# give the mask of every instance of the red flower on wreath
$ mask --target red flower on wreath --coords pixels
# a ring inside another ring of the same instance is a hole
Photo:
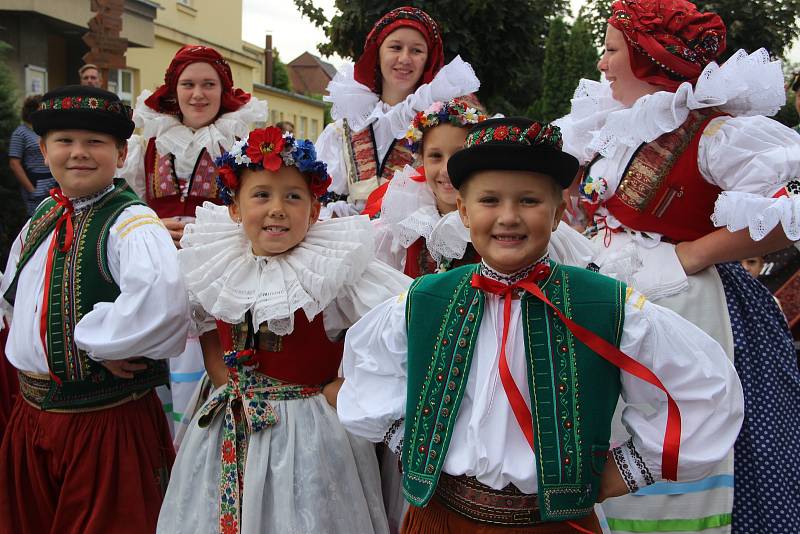
[[[324,178],[320,177],[316,177],[312,178],[310,185],[310,189],[313,195],[318,198],[322,196],[327,192],[328,188],[332,182],[331,176],[327,175]]]
[[[226,513],[220,516],[220,524],[221,530],[223,534],[236,534],[238,531],[238,527],[237,522],[231,513]]]
[[[235,172],[230,167],[226,165],[218,168],[218,173],[223,184],[231,190],[234,191],[238,188],[238,178]]]
[[[284,141],[281,129],[276,127],[269,127],[262,129],[257,129],[251,132],[248,139],[248,146],[246,152],[253,164],[261,164],[265,170],[276,171],[280,168],[282,161],[280,153],[284,146]]]
[[[495,140],[501,140],[505,139],[508,135],[509,134],[509,130],[507,126],[503,125],[496,128],[494,132],[494,136],[493,136]]]
[[[236,451],[233,442],[229,440],[224,440],[222,446],[222,454],[223,462],[227,464],[231,464],[235,462],[236,458]]]
[[[72,106],[72,99],[69,97],[62,99],[62,108],[65,109],[70,109]]]

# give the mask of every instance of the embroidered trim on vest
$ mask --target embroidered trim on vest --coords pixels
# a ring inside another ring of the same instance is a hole
[[[348,179],[350,183],[364,182],[373,178],[389,180],[395,172],[414,162],[414,153],[403,143],[399,143],[394,138],[384,159],[380,160],[372,124],[360,132],[354,133],[344,119],[343,123],[346,141],[349,149],[348,154],[351,160],[351,174]]]
[[[692,141],[708,115],[717,112],[712,108],[705,110],[697,110],[690,112],[687,120],[678,129],[662,136],[650,143],[643,143],[637,150],[629,162],[615,195],[622,203],[639,212],[647,211],[674,166]],[[664,193],[653,208],[654,215],[660,217],[676,196],[682,196],[683,192],[672,189]]]
[[[218,191],[216,183],[216,169],[212,159],[205,148],[202,149],[193,167],[192,173],[183,189],[175,169],[175,154],[160,155],[157,150],[155,138],[151,138],[148,143],[145,158],[145,177],[146,181],[145,190],[148,201],[173,196],[179,197],[183,200],[190,196],[214,200],[218,198]]]

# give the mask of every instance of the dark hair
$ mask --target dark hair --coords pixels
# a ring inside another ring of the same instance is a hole
[[[29,123],[31,122],[30,115],[37,110],[39,106],[42,99],[42,95],[33,95],[26,98],[23,103],[21,113],[21,117],[24,122]]]

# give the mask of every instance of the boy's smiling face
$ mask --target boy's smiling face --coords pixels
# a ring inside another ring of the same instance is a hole
[[[64,194],[73,198],[89,195],[101,190],[111,184],[118,168],[123,166],[127,153],[127,144],[119,142],[113,135],[85,130],[54,130],[46,133],[40,141],[40,147],[46,162]]]
[[[552,231],[557,227],[566,205],[561,196],[560,189],[551,177],[543,174],[521,171],[486,170],[477,172],[461,187],[457,201],[459,212],[464,223],[469,229],[473,246],[489,266],[502,273],[511,274],[528,266],[545,254]]]

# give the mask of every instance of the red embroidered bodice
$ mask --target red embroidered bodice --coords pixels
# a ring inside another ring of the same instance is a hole
[[[612,215],[630,229],[643,232],[653,232],[661,234],[673,242],[693,241],[715,230],[710,218],[721,189],[708,183],[701,174],[697,163],[699,143],[704,130],[710,121],[724,114],[713,109],[691,111],[685,123],[674,131],[663,135],[654,141],[641,146],[628,164],[616,193],[604,205]]]
[[[290,335],[280,336],[270,333],[265,324],[251,337],[254,347],[245,347],[246,341],[250,335],[247,322],[235,326],[218,320],[217,327],[222,349],[226,352],[251,348],[256,350],[253,360],[260,373],[287,383],[302,385],[317,386],[328,383],[337,377],[344,346],[343,340],[330,341],[325,331],[321,312],[310,323],[301,309],[294,314],[294,330]]]
[[[441,264],[437,264],[426,245],[425,239],[420,237],[406,249],[406,258],[404,270],[404,274],[412,278],[416,278],[423,275],[437,273],[442,266],[442,271],[449,270],[467,264],[481,262],[481,257],[475,250],[471,243],[468,243],[463,257],[459,259],[448,260],[444,260]]]

